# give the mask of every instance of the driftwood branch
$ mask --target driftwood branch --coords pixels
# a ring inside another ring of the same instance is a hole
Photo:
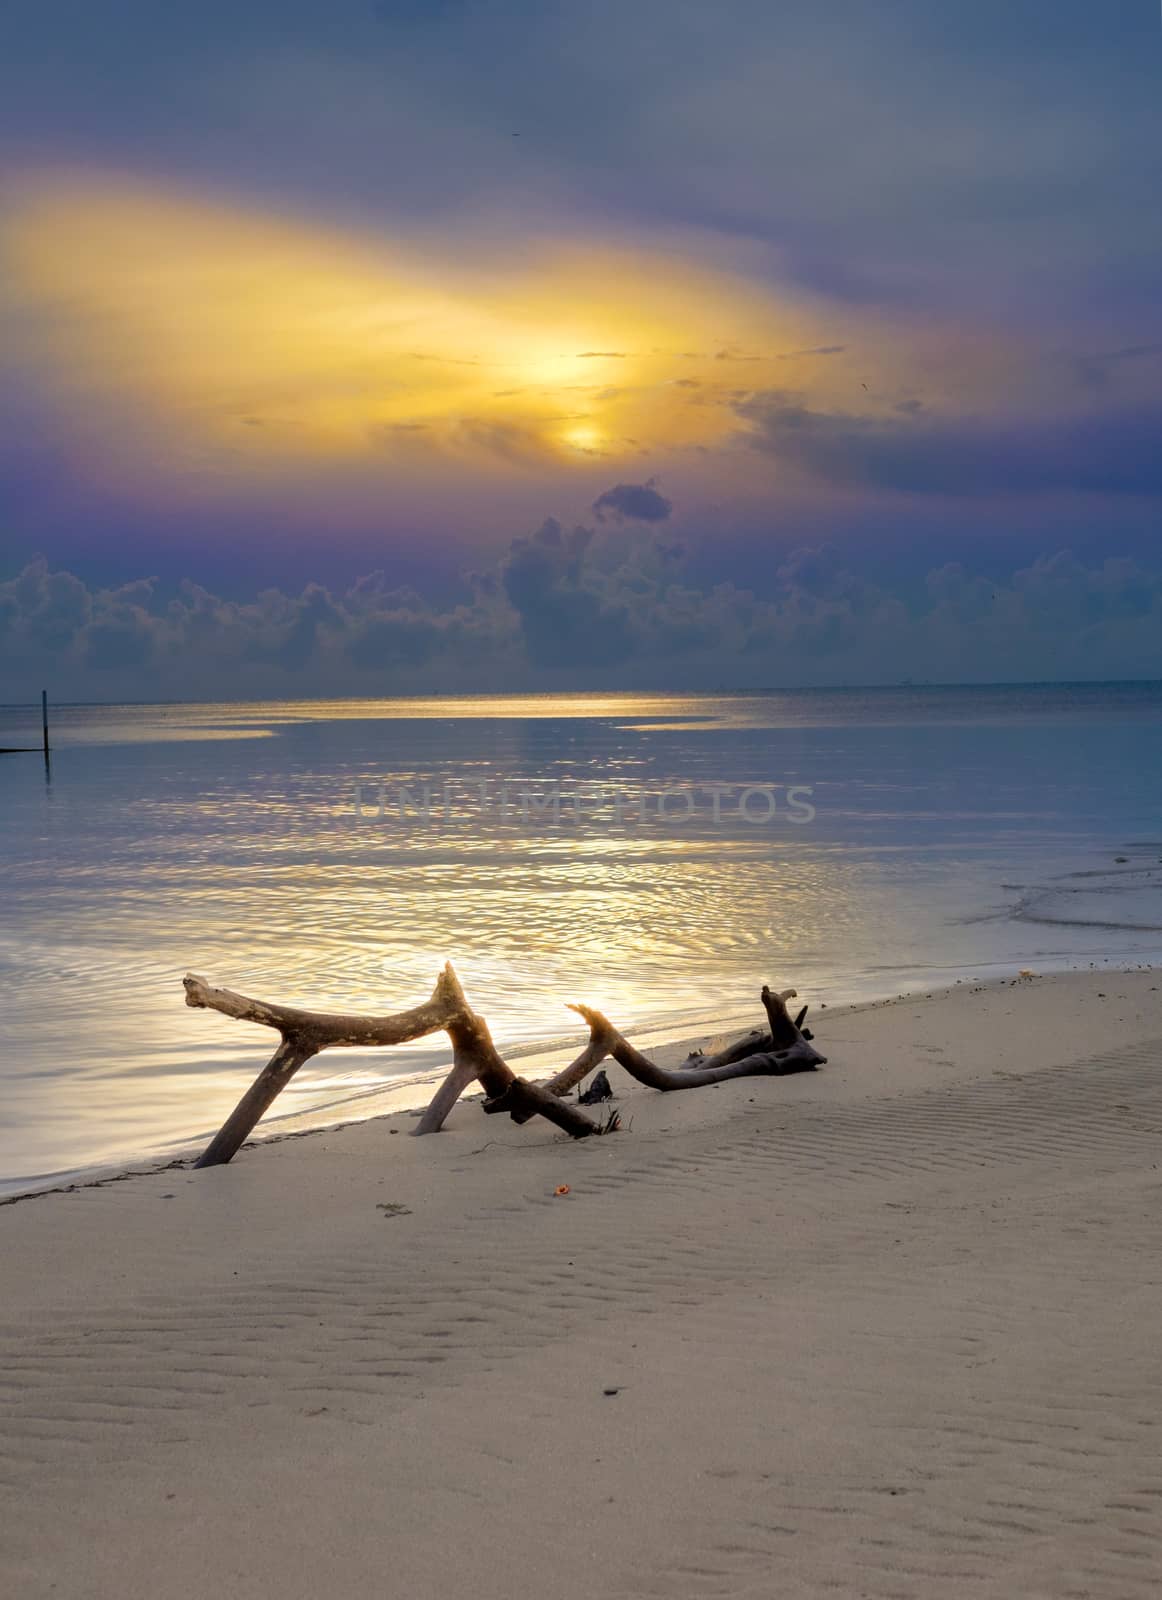
[[[757,1030],[709,1057],[693,1056],[679,1069],[663,1069],[633,1048],[601,1013],[580,1005],[570,1006],[590,1024],[590,1040],[577,1057],[542,1087],[550,1095],[563,1097],[611,1056],[641,1083],[666,1092],[709,1085],[738,1077],[760,1075],[781,1076],[812,1069],[826,1062],[800,1030],[807,1007],[793,1021],[786,1007],[786,1000],[796,997],[796,990],[773,991],[764,986],[760,996],[768,1021],[768,1030]],[[415,1132],[425,1133],[438,1131],[464,1089],[479,1075],[456,1063],[425,1112]]]
[[[741,1060],[749,1056],[773,1051],[777,1047],[770,1031],[757,1028],[708,1057],[700,1051],[693,1053],[685,1064],[685,1069],[711,1069]],[[787,989],[778,993],[777,998],[784,1002],[797,996],[797,990]],[[800,1027],[808,1009],[805,1005],[796,1019],[795,1028]],[[770,997],[770,990],[764,989],[763,994]]]
[[[183,981],[188,1007],[214,1009],[230,1017],[272,1027],[287,1037],[313,1046],[311,1054],[328,1047],[370,1047],[396,1045],[441,1030],[462,1011],[468,1010],[465,995],[450,964],[446,964],[438,977],[430,999],[417,1007],[391,1015],[334,1014],[310,1011],[259,1001],[227,989],[212,987],[202,978],[190,974]]]
[[[462,1057],[458,1060],[454,1059],[453,1067],[427,1106],[413,1131],[418,1136],[440,1131],[445,1120],[460,1098],[476,1080],[476,1071],[471,1058]]]
[[[191,975],[184,979],[187,1006],[216,1010],[229,1017],[271,1027],[282,1036],[277,1050],[196,1163],[199,1168],[227,1163],[301,1066],[316,1054],[327,1048],[390,1046],[443,1030],[449,1034],[455,1052],[453,1070],[417,1131],[434,1131],[468,1084],[478,1078],[487,1095],[485,1111],[507,1111],[518,1123],[540,1114],[577,1139],[600,1131],[594,1122],[544,1089],[518,1078],[495,1049],[484,1020],[472,1011],[453,968],[448,963],[440,973],[430,999],[417,1007],[390,1015],[331,1014],[273,1004],[209,985],[205,979]]]
[[[608,1052],[601,1041],[592,1037],[582,1052],[566,1067],[546,1083],[545,1087],[552,1094],[562,1096],[568,1093],[606,1059]]]
[[[576,1138],[590,1136],[598,1131],[597,1125],[578,1111],[547,1091],[544,1087],[529,1083],[515,1074],[495,1049],[484,1019],[470,1012],[459,1016],[447,1027],[454,1049],[454,1073],[458,1062],[463,1067],[471,1065],[487,1096],[483,1107],[486,1113],[508,1112],[514,1122],[523,1123],[538,1113]]]
[[[323,1013],[257,1000],[192,975],[185,978],[186,1004],[273,1029],[281,1036],[277,1049],[195,1165],[203,1168],[228,1162],[301,1066],[325,1048],[392,1046],[444,1030],[452,1044],[453,1066],[415,1128],[417,1135],[438,1131],[462,1093],[475,1081],[485,1090],[484,1113],[505,1113],[520,1125],[538,1114],[576,1139],[605,1131],[563,1097],[610,1056],[638,1081],[663,1092],[694,1088],[746,1076],[779,1076],[811,1069],[825,1062],[802,1030],[806,1007],[792,1020],[786,1004],[795,990],[760,992],[768,1025],[708,1057],[694,1055],[678,1069],[663,1069],[632,1046],[602,1013],[583,1005],[571,1006],[589,1025],[590,1039],[575,1060],[544,1085],[533,1084],[515,1074],[496,1049],[485,1020],[473,1010],[450,963],[441,970],[429,1000],[408,1010],[386,1015]]]
[[[418,1136],[440,1131],[447,1117],[462,1095],[479,1076],[473,1057],[461,1054],[458,1058],[454,1053],[454,1065],[423,1113],[413,1132]],[[559,1100],[588,1075],[608,1055],[603,1047],[591,1040],[578,1057],[567,1067],[543,1085],[535,1086],[538,1093]],[[484,1108],[487,1113],[498,1108],[487,1100]],[[522,1116],[513,1120],[528,1120]]]
[[[816,1068],[826,1060],[803,1035],[787,1011],[784,996],[764,986],[761,997],[770,1025],[770,1033],[758,1041],[758,1048],[738,1058],[729,1050],[705,1063],[664,1070],[632,1046],[600,1012],[580,1004],[571,1006],[590,1026],[590,1048],[611,1056],[637,1080],[664,1093],[705,1086],[744,1076],[782,1076]]]

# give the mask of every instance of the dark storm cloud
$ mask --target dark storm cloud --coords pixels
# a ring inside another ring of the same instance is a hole
[[[673,511],[672,502],[659,492],[656,479],[651,479],[644,484],[619,483],[599,496],[592,504],[592,509],[599,521],[619,521],[634,520],[649,523],[655,523],[667,520]]]
[[[1098,495],[1162,496],[1162,455],[1157,446],[1162,432],[1162,409],[1057,421],[966,419],[941,420],[917,413],[910,401],[911,419],[813,410],[800,397],[781,390],[753,394],[735,404],[737,414],[748,426],[747,443],[810,477],[835,486],[954,496],[1020,496],[1069,491]]]

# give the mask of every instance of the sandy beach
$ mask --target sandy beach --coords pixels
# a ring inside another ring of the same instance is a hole
[[[636,1089],[612,1066],[626,1131],[576,1145],[461,1104],[440,1137],[411,1140],[407,1115],[266,1144],[213,1171],[169,1170],[3,1206],[1,1587],[28,1600],[191,1600],[202,1595],[487,1600],[798,1595],[1147,1597],[1162,1580],[1162,1403],[1159,1398],[1162,975],[1106,972],[981,985],[812,1016],[827,1068],[787,1080],[747,1079],[675,1096]]]

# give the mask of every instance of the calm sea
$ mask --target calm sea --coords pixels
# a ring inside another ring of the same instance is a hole
[[[450,956],[503,1051],[544,1066],[579,1047],[566,1000],[589,1000],[645,1040],[755,1016],[757,988],[768,979],[829,1004],[953,982],[972,974],[1152,960],[1162,949],[1162,684],[993,688],[912,688],[708,696],[636,695],[55,708],[51,771],[33,754],[0,756],[0,1186],[28,1188],[77,1170],[181,1150],[218,1124],[273,1045],[266,1031],[184,1007],[180,977],[189,970],[260,996],[331,1008],[394,1010],[427,996],[438,966]],[[442,1067],[443,1036],[392,1052],[335,1052],[309,1065],[280,1101],[267,1132],[380,1112]],[[39,713],[0,707],[0,746],[36,743]]]

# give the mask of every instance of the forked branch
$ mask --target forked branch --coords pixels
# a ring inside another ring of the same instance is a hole
[[[813,1069],[826,1061],[800,1029],[807,1010],[805,1006],[793,1020],[785,1003],[796,996],[796,990],[773,991],[764,986],[760,996],[768,1021],[768,1031],[758,1030],[709,1057],[693,1057],[679,1069],[664,1069],[635,1049],[600,1012],[581,1005],[570,1006],[590,1025],[590,1040],[577,1057],[543,1086],[549,1094],[563,1097],[609,1057],[613,1057],[637,1080],[660,1091],[669,1092],[714,1084],[738,1077],[763,1075],[781,1076]],[[461,1093],[472,1080],[472,1075],[456,1064],[429,1105],[416,1131],[422,1133],[438,1131]]]
[[[277,1029],[281,1036],[279,1047],[195,1165],[200,1168],[228,1163],[265,1112],[303,1064],[324,1049],[340,1047],[371,1047],[397,1045],[442,1030],[448,1032],[454,1049],[454,1071],[436,1099],[446,1101],[439,1122],[471,1080],[479,1079],[488,1097],[485,1111],[507,1110],[520,1123],[539,1113],[577,1139],[600,1131],[592,1121],[545,1090],[518,1078],[495,1050],[485,1022],[473,1012],[450,962],[441,972],[429,1000],[407,1011],[386,1015],[338,1014],[315,1012],[269,1003],[210,985],[202,977],[185,977],[186,1002],[190,1007],[214,1009],[230,1017]]]
[[[545,1085],[532,1084],[514,1073],[494,1046],[485,1020],[472,1010],[450,962],[441,971],[429,1000],[406,1011],[384,1015],[322,1013],[266,1002],[210,985],[195,975],[185,977],[186,1004],[277,1030],[281,1038],[277,1049],[195,1165],[204,1168],[228,1162],[300,1067],[323,1049],[391,1046],[445,1030],[453,1048],[453,1067],[417,1124],[418,1135],[438,1131],[461,1094],[475,1080],[485,1089],[485,1113],[506,1113],[520,1125],[538,1114],[576,1139],[605,1131],[562,1097],[610,1056],[640,1082],[666,1093],[749,1076],[779,1076],[811,1069],[825,1062],[801,1029],[806,1007],[792,1020],[785,1003],[796,991],[775,992],[764,986],[761,995],[769,1030],[755,1033],[708,1058],[694,1057],[679,1069],[664,1069],[633,1047],[602,1013],[583,1005],[571,1006],[589,1025],[590,1039],[577,1058]]]
[[[313,1046],[311,1054],[328,1047],[370,1047],[396,1045],[443,1029],[469,1006],[450,962],[441,970],[429,1001],[408,1010],[388,1015],[337,1014],[311,1011],[259,1001],[230,990],[211,986],[203,978],[189,974],[183,981],[188,1007],[215,1009],[225,1015],[277,1029],[283,1036]]]
[[[816,1068],[827,1061],[803,1035],[787,1010],[784,995],[764,987],[760,995],[770,1023],[770,1033],[754,1042],[757,1047],[738,1057],[733,1048],[696,1066],[686,1065],[677,1069],[664,1069],[635,1049],[602,1013],[580,1004],[570,1006],[590,1025],[589,1052],[612,1056],[633,1078],[664,1093],[709,1085],[744,1076],[783,1076]],[[795,991],[786,991],[786,998],[792,997]]]

